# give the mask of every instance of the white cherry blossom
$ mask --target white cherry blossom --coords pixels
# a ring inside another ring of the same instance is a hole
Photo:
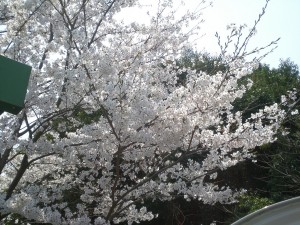
[[[275,135],[286,113],[276,104],[265,107],[247,119],[242,119],[242,112],[234,112],[232,102],[243,95],[252,85],[251,81],[242,86],[238,81],[251,72],[258,63],[254,60],[249,62],[244,58],[257,50],[246,52],[245,47],[253,33],[246,37],[245,42],[231,55],[223,49],[220,58],[226,67],[226,71],[216,71],[210,74],[188,68],[178,68],[175,61],[189,45],[188,36],[200,30],[186,31],[187,24],[202,20],[199,12],[190,12],[181,17],[176,16],[176,11],[171,0],[160,0],[156,9],[151,11],[148,23],[135,23],[125,24],[115,16],[124,8],[140,5],[134,0],[10,0],[0,2],[0,7],[7,7],[11,16],[5,23],[7,32],[0,35],[1,54],[32,66],[32,73],[24,110],[17,116],[2,113],[0,120],[0,219],[6,218],[11,213],[17,213],[30,220],[54,224],[89,224],[106,225],[125,221],[129,224],[152,219],[158,216],[147,210],[146,200],[168,201],[177,196],[184,196],[185,200],[197,199],[207,204],[234,202],[236,197],[244,190],[233,190],[226,186],[220,186],[214,182],[219,172],[253,156],[250,150],[256,147],[275,140]],[[186,71],[187,77],[185,85],[178,85],[177,71]],[[291,91],[290,98],[294,98],[295,93]]]

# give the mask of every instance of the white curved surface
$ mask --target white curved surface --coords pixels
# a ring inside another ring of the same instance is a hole
[[[291,199],[280,202],[266,207],[248,215],[244,217],[232,224],[233,225],[300,225],[300,197],[296,197]]]

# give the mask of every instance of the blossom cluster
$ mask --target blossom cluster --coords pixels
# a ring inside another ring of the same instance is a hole
[[[17,116],[3,114],[0,118],[0,218],[15,212],[32,221],[55,224],[91,224],[106,225],[125,221],[129,224],[155,218],[155,214],[147,210],[146,200],[156,200],[167,201],[182,195],[186,200],[197,199],[207,204],[234,202],[236,198],[243,190],[233,190],[226,186],[220,186],[215,182],[219,172],[253,156],[250,150],[256,147],[275,140],[275,135],[286,113],[276,104],[266,107],[245,120],[241,112],[234,112],[232,103],[251,87],[251,81],[245,86],[238,82],[255,68],[256,62],[247,62],[242,55],[234,58],[226,57],[226,70],[210,73],[197,71],[190,68],[179,68],[175,60],[188,45],[188,32],[183,32],[181,28],[194,20],[199,20],[199,12],[189,13],[179,18],[175,16],[170,0],[160,0],[157,9],[149,12],[149,23],[132,23],[127,25],[114,18],[123,8],[134,7],[137,2],[133,0],[88,0],[81,1],[41,0],[12,0],[4,1],[12,16],[6,23],[7,32],[0,37],[1,52],[8,57],[30,64],[33,68],[24,110]],[[178,71],[187,73],[185,85],[178,85]]]

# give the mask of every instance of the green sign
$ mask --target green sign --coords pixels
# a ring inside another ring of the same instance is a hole
[[[30,75],[31,71],[31,67],[0,55],[0,115],[4,111],[14,114],[18,114],[22,110],[24,106],[24,102]]]

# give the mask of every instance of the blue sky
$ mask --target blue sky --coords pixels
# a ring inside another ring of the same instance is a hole
[[[279,63],[280,58],[284,59],[289,58],[300,66],[300,0],[270,0],[266,12],[261,21],[258,27],[256,37],[251,41],[251,46],[262,46],[280,37],[281,38],[276,49],[263,60],[264,63],[268,64],[272,67],[277,67]],[[231,23],[252,25],[260,12],[265,3],[265,0],[215,0],[212,8],[208,8],[204,12],[205,23],[203,25],[203,30],[206,34],[198,44],[199,50],[205,46],[207,51],[215,51],[216,47],[216,40],[213,36],[217,30],[222,35],[227,24]],[[205,44],[202,46],[200,42]]]

